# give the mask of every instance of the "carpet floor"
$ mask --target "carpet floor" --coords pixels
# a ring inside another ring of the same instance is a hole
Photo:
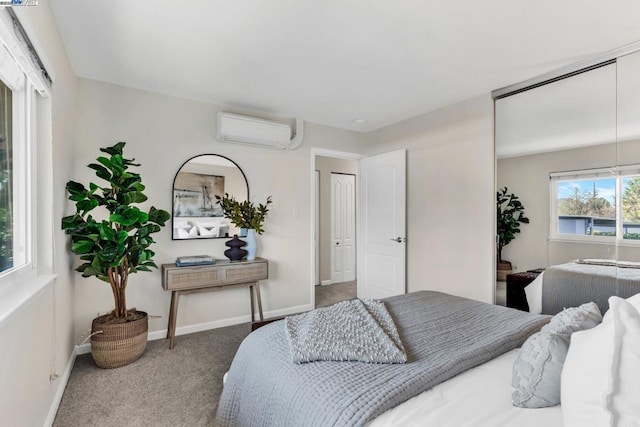
[[[168,340],[150,341],[142,357],[130,365],[115,369],[101,369],[96,367],[90,354],[78,356],[76,360],[53,425],[57,427],[108,427],[185,426],[192,427],[213,425],[218,402],[222,391],[222,377],[229,368],[239,345],[251,330],[251,325],[247,323],[192,334],[177,336],[174,350],[168,349]],[[339,301],[356,297],[355,281],[324,286],[316,286],[316,299],[317,307],[327,306]]]
[[[322,286],[315,286],[316,300],[316,308],[329,306],[337,302],[356,298],[357,287],[356,286],[356,281],[348,281],[350,282],[345,282]]]
[[[213,426],[218,402],[222,389],[222,377],[228,369],[240,343],[250,333],[251,325],[247,323],[176,337],[175,349],[168,349],[168,340],[150,341],[142,357],[130,365],[115,369],[100,369],[95,366],[90,354],[79,356],[76,360],[53,425],[57,427],[86,426],[98,427],[125,426]]]

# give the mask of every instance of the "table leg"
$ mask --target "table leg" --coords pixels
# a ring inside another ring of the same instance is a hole
[[[167,330],[166,339],[170,338],[171,333],[170,335],[172,321],[173,317],[173,309],[175,297],[175,291],[171,291],[171,300],[169,314],[168,319]]]
[[[170,316],[169,331],[168,330],[169,338],[169,348],[173,350],[175,343],[175,332],[177,320],[177,312],[179,297],[179,291],[173,291],[172,296],[170,312]]]
[[[249,285],[250,298],[251,310],[251,322],[253,322],[255,317],[254,298],[253,285]]]
[[[261,301],[260,287],[259,282],[255,282],[256,294],[258,307],[259,313],[260,321],[263,321],[264,320],[263,315],[263,313]]]

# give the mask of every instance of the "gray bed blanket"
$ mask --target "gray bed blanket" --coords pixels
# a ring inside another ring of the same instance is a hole
[[[608,299],[611,295],[627,298],[640,292],[640,268],[631,268],[628,262],[623,267],[602,262],[579,260],[579,262],[572,262],[553,266],[546,269],[543,276],[542,299],[542,313],[552,315],[560,312],[566,307],[575,307],[588,302],[595,302],[603,315],[609,308]]]
[[[302,364],[292,363],[283,321],[274,322],[255,331],[243,341],[230,368],[219,404],[217,416],[217,426],[359,426],[412,397],[466,370],[483,363],[519,346],[533,333],[539,330],[548,320],[548,316],[538,316],[516,310],[431,291],[422,291],[383,300],[396,325],[409,360],[404,364],[374,364],[358,362],[318,362]]]
[[[357,299],[342,302],[285,319],[285,328],[291,349],[292,362],[301,363],[319,361],[360,361],[370,363],[406,363],[406,355],[396,327],[383,302],[369,299]]]

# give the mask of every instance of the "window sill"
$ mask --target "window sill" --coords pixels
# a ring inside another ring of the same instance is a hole
[[[611,239],[605,240],[599,240],[568,238],[549,237],[548,242],[580,244],[597,245],[621,246],[630,247],[640,247],[640,240],[615,240]]]
[[[0,327],[2,327],[10,318],[30,301],[55,282],[56,276],[55,274],[18,278],[14,281],[0,285]]]
[[[616,245],[616,239],[603,237],[603,240],[595,238],[591,239],[580,238],[562,237],[549,237],[548,240],[550,242],[567,243],[582,244],[605,245],[609,245],[614,246]]]

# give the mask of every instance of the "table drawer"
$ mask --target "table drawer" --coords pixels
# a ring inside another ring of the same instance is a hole
[[[196,289],[210,287],[219,287],[223,286],[264,280],[268,278],[268,264],[266,260],[234,263],[224,262],[209,266],[176,267],[170,264],[163,265],[163,288],[170,291]]]

